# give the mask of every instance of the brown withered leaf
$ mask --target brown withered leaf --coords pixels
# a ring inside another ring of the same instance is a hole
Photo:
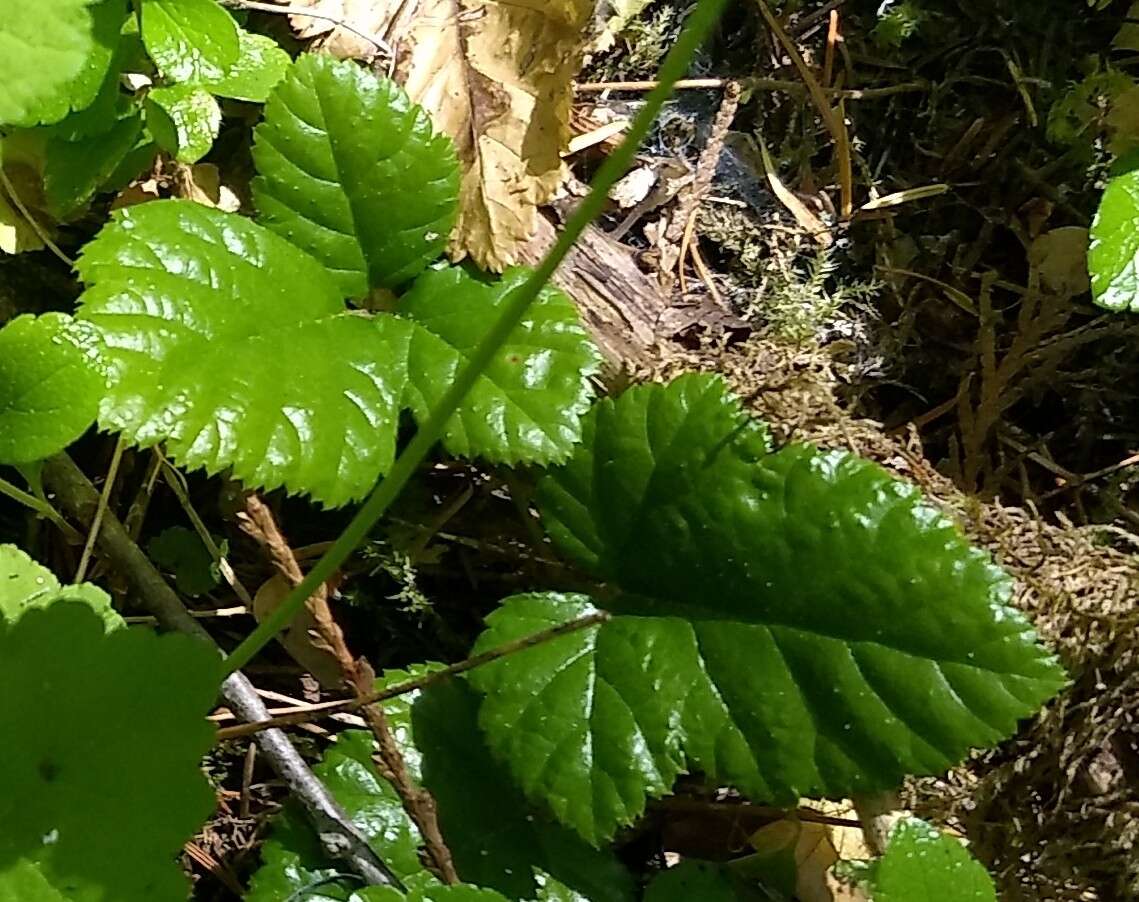
[[[322,50],[342,59],[359,59],[371,62],[380,51],[376,41],[387,43],[402,32],[415,14],[418,0],[296,0],[289,7],[310,9],[315,15],[292,14],[289,19],[294,31],[301,39],[315,39],[312,48]]]
[[[407,35],[407,51],[401,52],[399,72],[412,99],[426,108],[439,128],[453,137],[463,169],[459,221],[452,237],[451,254],[458,259],[469,254],[480,266],[497,272],[516,261],[518,246],[534,234],[539,205],[551,199],[563,178],[561,152],[568,141],[573,79],[579,66],[584,30],[592,12],[592,0],[517,0],[509,5],[478,0],[423,0]]]

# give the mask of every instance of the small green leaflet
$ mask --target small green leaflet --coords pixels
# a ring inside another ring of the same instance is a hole
[[[892,830],[885,855],[872,862],[844,862],[848,874],[869,889],[872,902],[996,902],[996,892],[991,878],[983,866],[972,856],[961,842],[918,818],[904,818]]]
[[[72,84],[83,79],[84,67],[95,50],[94,25],[90,9],[91,0],[44,0],[34,3],[23,0],[0,0],[0,102],[0,124],[27,126],[62,118],[71,107],[73,94]]]
[[[1096,304],[1109,310],[1139,313],[1139,169],[1119,176],[1109,181],[1091,227],[1091,242],[1088,253],[1088,265],[1092,283],[1093,298]]]
[[[0,545],[0,618],[15,622],[28,610],[34,608],[46,608],[61,600],[84,602],[102,619],[106,630],[110,631],[124,625],[124,621],[112,606],[110,597],[96,586],[85,583],[77,585],[62,586],[51,571],[32,560],[26,553],[12,545]]]
[[[589,379],[600,369],[600,356],[581,326],[573,303],[556,288],[546,287],[532,307],[523,327],[517,330],[483,374],[444,433],[444,445],[450,453],[462,456],[478,456],[500,463],[548,463],[565,460],[580,436],[580,420],[588,409],[593,393]],[[398,304],[397,311],[423,327],[410,333],[407,403],[421,422],[425,420],[484,336],[511,292],[527,280],[528,271],[520,268],[509,269],[501,278],[478,278],[462,267],[425,272]]]
[[[150,90],[145,103],[147,124],[157,144],[180,162],[190,164],[198,161],[209,152],[220,128],[222,116],[219,105],[208,89],[196,85],[178,84],[170,87],[157,87]]]
[[[252,186],[260,221],[323,262],[336,277],[344,297],[362,297],[375,287],[394,289],[406,284],[442,253],[456,217],[459,174],[458,163],[449,138],[434,134],[429,117],[392,81],[377,78],[356,65],[321,54],[303,54],[268,99],[263,122],[255,129],[254,161],[259,174]]]
[[[239,29],[239,56],[237,62],[220,78],[209,82],[205,85],[215,95],[232,99],[260,103],[264,103],[275,86],[283,79],[291,61],[289,55],[276,44],[271,38]]]
[[[388,887],[370,887],[353,894],[349,902],[507,902],[506,898],[494,890],[463,884],[451,886],[445,885],[427,875],[422,875],[415,883],[409,886],[406,894]]]
[[[345,310],[334,282],[316,261],[250,220],[184,201],[159,201],[123,210],[86,246],[76,268],[89,287],[80,300],[80,316],[103,335],[112,380],[99,416],[102,427],[120,431],[143,448],[165,441],[168,452],[180,465],[216,472],[231,466],[236,477],[251,485],[308,492],[325,503],[337,506],[365,493],[394,457],[394,429],[406,372],[398,341],[407,327],[389,317],[378,323]]]
[[[1021,615],[1008,606],[1010,579],[908,486],[853,456],[796,445],[768,455],[763,433],[715,378],[689,375],[667,386],[642,386],[596,406],[586,421],[584,442],[568,465],[552,472],[539,486],[538,503],[554,542],[611,588],[604,606],[618,616],[606,623],[473,670],[469,679],[485,696],[479,719],[491,746],[532,800],[544,802],[562,821],[596,844],[642,813],[646,796],[667,793],[678,774],[693,768],[758,798],[789,802],[801,796],[843,796],[890,787],[906,773],[936,773],[957,762],[972,746],[999,742],[1064,684],[1064,675]],[[592,612],[588,598],[551,594],[514,597],[490,616],[478,652]]]
[[[203,595],[217,586],[221,577],[216,563],[199,535],[192,530],[179,526],[172,526],[162,531],[147,543],[147,553],[153,562],[173,573],[178,591],[191,597]]]
[[[97,333],[88,325],[77,322],[64,314],[51,313],[36,317],[24,315],[8,322],[0,331],[0,464],[28,463],[46,458],[62,450],[92,426],[105,386],[105,376],[100,357]]]
[[[308,493],[327,505],[341,505],[364,495],[392,463],[399,411],[408,406],[419,417],[438,388],[431,381],[452,370],[491,323],[504,296],[520,276],[489,284],[459,269],[425,275],[426,288],[415,288],[403,314],[371,316],[346,309],[335,281],[319,263],[272,232],[246,219],[185,201],[160,201],[122,210],[85,249],[77,267],[88,288],[80,300],[80,316],[102,335],[111,381],[100,411],[100,424],[145,448],[162,441],[180,465],[216,472],[228,467],[246,484]],[[507,346],[507,354],[472,393],[448,434],[448,446],[498,461],[531,462],[565,458],[576,436],[597,357],[568,300],[553,290],[544,292]],[[520,399],[524,389],[535,391],[549,409],[533,409]],[[469,428],[474,416],[491,418],[485,428]]]
[[[239,59],[240,43],[236,21],[214,0],[141,0],[141,35],[148,53],[162,76],[172,83],[200,83],[222,79]]]
[[[0,722],[22,742],[5,744],[5,766],[0,772],[0,814],[6,826],[0,834],[0,898],[26,900],[66,899],[70,902],[135,902],[186,897],[189,887],[174,857],[214,807],[214,796],[198,765],[213,743],[213,731],[204,716],[212,706],[220,673],[220,660],[207,644],[179,635],[156,636],[151,631],[108,627],[104,596],[91,586],[61,588],[43,569],[12,548],[0,545],[0,575],[5,579],[0,607]]]

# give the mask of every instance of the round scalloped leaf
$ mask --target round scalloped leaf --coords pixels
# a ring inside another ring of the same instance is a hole
[[[961,842],[918,818],[907,818],[898,822],[892,830],[885,855],[868,866],[867,880],[874,902],[997,902],[993,881],[983,866],[972,856]]]
[[[1112,179],[1108,184],[1090,229],[1091,242],[1088,252],[1088,266],[1092,281],[1093,299],[1097,305],[1113,311],[1127,311],[1139,313],[1139,171],[1133,171]]]
[[[103,620],[106,631],[123,626],[125,622],[113,608],[110,597],[101,589],[88,583],[62,586],[52,572],[36,562],[20,549],[11,545],[0,545],[0,618],[15,621],[28,610],[34,608],[45,608],[60,600],[84,602]]]
[[[218,103],[208,89],[197,85],[178,84],[168,87],[155,87],[149,91],[145,103],[147,125],[157,144],[180,162],[190,164],[197,162],[209,152],[220,129],[222,115]]]
[[[237,61],[222,78],[210,82],[206,85],[213,94],[227,98],[264,104],[273,89],[284,77],[292,59],[272,38],[239,29],[239,56]]]
[[[555,287],[545,287],[519,326],[484,373],[444,433],[444,445],[451,454],[482,457],[498,463],[545,463],[565,460],[581,436],[581,420],[593,394],[590,377],[599,370],[600,356],[580,323],[574,304]],[[508,296],[528,278],[528,270],[510,269],[500,278],[478,277],[460,266],[424,273],[401,301],[397,311],[421,326],[410,334],[407,403],[421,422],[438,402],[498,316]]]
[[[320,54],[306,54],[296,61],[283,82],[276,87],[265,106],[264,121],[255,129],[254,160],[259,174],[252,186],[261,222],[318,258],[335,274],[344,296],[363,297],[372,287],[395,288],[411,280],[442,253],[456,217],[459,171],[451,140],[434,132],[429,117],[392,81],[375,77],[355,64]]]
[[[223,78],[239,59],[240,45],[237,25],[231,15],[214,0],[141,0],[141,37],[148,53],[161,75],[170,82],[202,83]]]
[[[100,359],[98,337],[93,329],[62,314],[50,313],[37,317],[25,315],[10,321],[0,331],[0,464],[27,463],[53,456],[81,436],[94,421],[105,386],[105,377]]]
[[[906,773],[937,773],[959,761],[969,748],[1001,741],[1063,685],[1064,675],[1021,614],[1008,606],[1010,579],[907,485],[857,457],[799,446],[764,455],[764,438],[716,378],[691,375],[666,386],[646,386],[599,404],[587,419],[585,442],[568,465],[554,472],[539,486],[539,505],[555,542],[613,589],[604,605],[617,615],[612,621],[479,668],[469,678],[486,695],[479,719],[493,748],[507,763],[525,791],[590,840],[601,841],[642,812],[645,796],[666,793],[678,773],[693,768],[758,798],[788,803],[802,796],[847,796],[892,787]],[[491,616],[477,649],[482,650],[580,616],[592,608],[586,598],[548,595],[511,598]]]
[[[365,494],[393,460],[396,422],[405,379],[406,324],[391,316],[374,320],[345,311],[334,281],[317,262],[275,234],[246,219],[186,201],[159,201],[122,210],[85,249],[77,267],[88,288],[80,300],[80,315],[101,333],[112,380],[100,412],[100,424],[144,447],[163,442],[179,464],[215,472],[230,467],[237,478],[251,485],[307,492],[328,505],[340,505]]]
[[[20,738],[4,744],[4,766],[0,771],[0,898],[46,898],[25,893],[49,886],[71,902],[121,902],[184,898],[190,888],[175,859],[182,846],[202,824],[213,808],[214,795],[198,764],[212,745],[214,732],[205,717],[214,700],[221,671],[219,658],[207,644],[179,635],[158,636],[146,630],[120,629],[105,634],[103,621],[86,605],[62,600],[45,609],[31,608],[13,624],[0,620],[0,716],[7,735]]]
[[[71,108],[73,83],[81,81],[90,56],[97,51],[93,36],[94,24],[89,0],[45,0],[32,4],[24,0],[0,0],[0,96],[0,124],[28,125],[59,120]]]

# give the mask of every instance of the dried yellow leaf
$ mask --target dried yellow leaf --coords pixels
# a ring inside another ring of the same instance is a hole
[[[469,255],[485,269],[500,271],[517,260],[517,248],[534,234],[539,205],[551,199],[563,178],[561,152],[568,142],[573,78],[579,66],[583,34],[592,12],[592,0],[517,0],[511,4],[485,3],[478,0],[423,0],[407,35],[406,57],[401,53],[400,71],[411,98],[428,110],[436,126],[454,139],[463,170],[459,220],[452,237],[451,254],[457,259]]]

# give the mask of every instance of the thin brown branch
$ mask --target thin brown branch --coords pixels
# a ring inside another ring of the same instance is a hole
[[[441,878],[449,885],[461,882],[439,826],[435,801],[429,791],[414,782],[382,706],[373,702],[363,705],[363,714],[377,741],[380,770],[400,797],[404,808],[419,829],[428,857]],[[366,660],[354,656],[348,648],[344,636],[329,608],[325,584],[305,603],[312,614],[319,639],[335,657],[345,683],[352,687],[358,699],[373,693],[376,679],[374,672]],[[294,587],[302,582],[304,575],[289,544],[280,530],[269,508],[254,494],[247,501],[241,527],[262,546],[282,576]]]
[[[219,730],[217,736],[219,742],[253,734],[263,729],[307,723],[316,718],[356,710],[364,705],[383,701],[421,690],[488,663],[569,634],[607,622],[611,616],[606,611],[597,611],[589,615],[504,644],[459,662],[363,697],[304,706],[259,724],[245,724]]]
[[[402,888],[400,881],[375,853],[322,783],[316,777],[282,731],[276,729],[259,730],[256,740],[260,751],[305,810],[327,855],[344,863],[369,884]],[[187,612],[178,596],[130,536],[114,513],[108,510],[98,537],[97,548],[164,628],[191,635],[213,644],[212,636]],[[100,496],[86,476],[65,453],[46,461],[42,473],[44,485],[54,493],[62,509],[79,523],[91,524]],[[252,685],[241,673],[234,673],[221,685],[221,695],[236,715],[249,722],[269,720],[268,712]]]

